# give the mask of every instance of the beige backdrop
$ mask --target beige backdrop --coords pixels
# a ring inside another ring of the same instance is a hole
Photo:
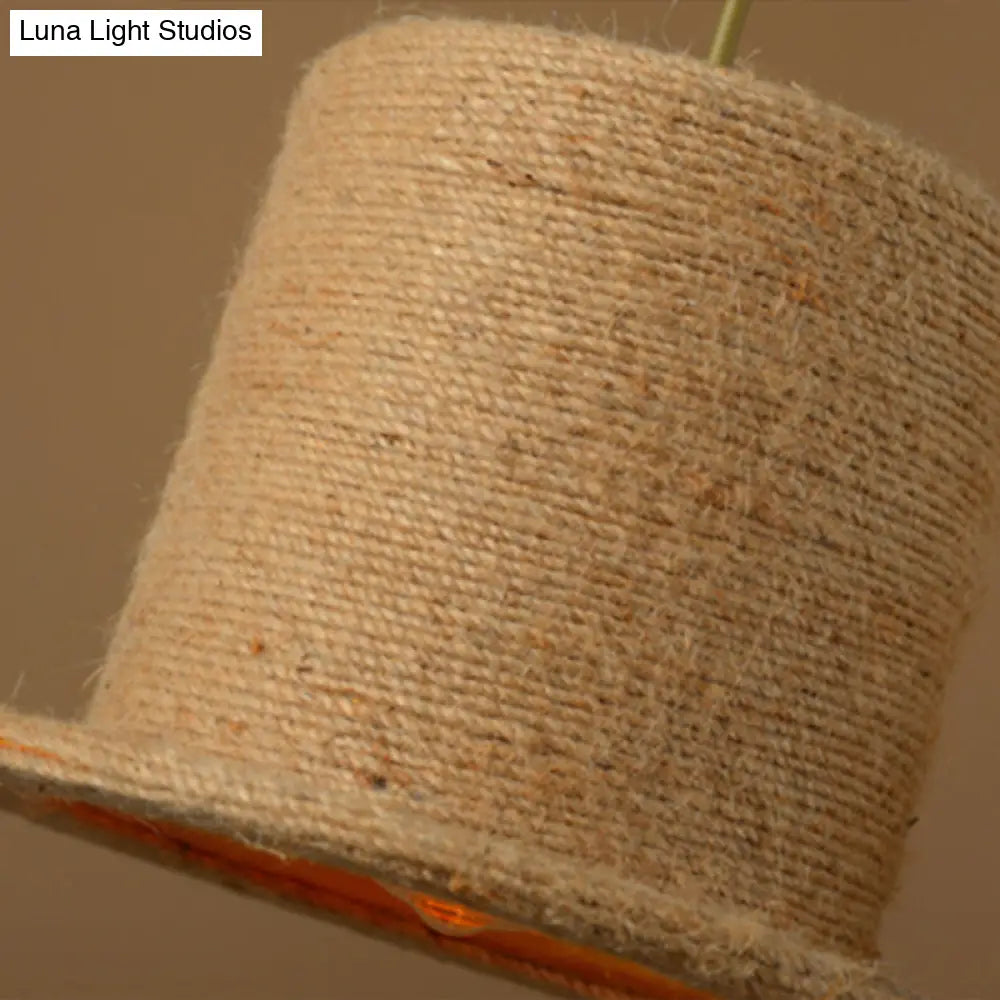
[[[304,60],[375,17],[376,0],[264,3],[263,59],[3,59],[0,88],[4,142],[0,400],[0,694],[26,709],[73,713],[83,702],[165,470],[221,308],[223,295],[276,146],[291,90]],[[322,1000],[413,996],[444,1000],[531,997],[534,991],[385,945],[321,920],[304,917],[4,818],[0,820],[0,998]],[[939,148],[1000,193],[1000,134],[998,130],[1000,3],[986,0],[757,0],[742,47],[761,74],[803,85]],[[991,554],[995,586],[971,634],[950,690],[936,764],[911,841],[904,887],[884,923],[884,952],[911,983],[939,1000],[988,1000],[1000,996],[1000,675],[1000,539]],[[422,4],[421,9],[589,27],[625,39],[704,52],[720,3],[699,0],[604,1]]]

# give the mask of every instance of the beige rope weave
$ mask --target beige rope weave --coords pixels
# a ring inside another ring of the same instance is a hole
[[[0,768],[82,796],[335,858],[659,967],[729,998],[903,997],[874,964],[879,919],[898,881],[904,840],[929,755],[956,640],[978,594],[978,548],[992,526],[1000,431],[1000,210],[987,192],[930,153],[804,91],[643,48],[531,26],[411,19],[371,30],[335,46],[313,63],[295,99],[279,158],[85,724],[0,715],[7,744],[48,748],[58,762],[0,747]]]

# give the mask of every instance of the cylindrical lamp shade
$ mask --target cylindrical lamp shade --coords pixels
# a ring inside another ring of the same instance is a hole
[[[804,92],[681,56],[545,28],[415,18],[369,30],[332,48],[312,64],[291,107],[286,136],[86,720],[78,723],[0,715],[0,781],[80,807],[172,826],[279,851],[283,862],[336,867],[498,919],[493,942],[467,954],[503,964],[503,933],[550,941],[518,970],[595,995],[880,1000],[907,996],[875,962],[878,921],[894,889],[957,638],[978,594],[978,551],[993,522],[1000,439],[1000,209],[976,183],[901,137]],[[562,945],[603,958],[587,976],[552,957]]]

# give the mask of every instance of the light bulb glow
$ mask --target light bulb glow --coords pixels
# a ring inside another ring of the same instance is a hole
[[[394,896],[406,902],[426,926],[438,933],[453,937],[468,937],[489,929],[509,929],[509,925],[504,921],[454,902],[446,901],[430,895],[406,889],[379,881],[380,885]]]

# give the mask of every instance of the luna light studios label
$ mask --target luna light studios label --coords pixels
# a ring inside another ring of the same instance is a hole
[[[10,10],[11,55],[262,55],[262,12],[258,10],[90,10]]]

